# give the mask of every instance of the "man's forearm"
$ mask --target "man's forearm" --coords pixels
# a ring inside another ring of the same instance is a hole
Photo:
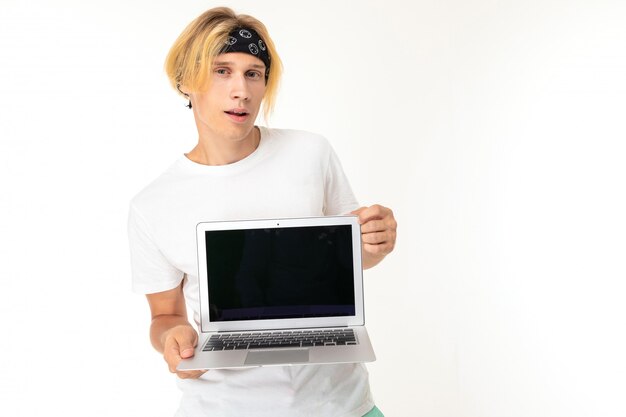
[[[153,318],[150,327],[150,337],[152,345],[158,352],[163,353],[165,336],[168,331],[173,328],[179,326],[187,326],[192,327],[188,321],[187,318],[179,315],[161,315]]]

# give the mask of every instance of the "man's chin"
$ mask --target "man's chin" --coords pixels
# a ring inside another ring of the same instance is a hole
[[[237,141],[244,140],[250,137],[254,137],[253,132],[254,126],[254,122],[249,124],[232,126],[228,130],[230,139]]]

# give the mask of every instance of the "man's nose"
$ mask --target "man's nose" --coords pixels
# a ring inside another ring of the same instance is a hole
[[[247,81],[244,74],[239,75],[232,76],[231,97],[232,99],[249,100],[250,96],[250,92]]]

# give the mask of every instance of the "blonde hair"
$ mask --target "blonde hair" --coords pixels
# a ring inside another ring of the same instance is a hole
[[[257,32],[267,46],[271,61],[263,103],[263,111],[266,121],[274,108],[282,69],[282,63],[278,55],[274,44],[265,26],[258,20],[252,16],[241,14],[237,16],[232,9],[225,7],[218,7],[206,11],[187,26],[175,41],[166,58],[165,69],[171,85],[179,94],[184,95],[178,87],[183,86],[191,91],[201,91],[209,87],[208,75],[215,59],[223,50],[230,32],[239,27],[250,28]]]

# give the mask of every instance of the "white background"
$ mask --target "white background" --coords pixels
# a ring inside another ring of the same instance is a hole
[[[267,25],[285,63],[284,82],[271,126],[305,129],[324,134],[333,144],[362,204],[382,203],[394,209],[399,223],[397,249],[383,264],[366,273],[367,320],[379,360],[369,366],[374,397],[386,416],[473,417],[540,416],[625,416],[626,288],[626,163],[626,3],[622,1],[462,1],[267,1],[229,1],[234,10],[255,15]],[[131,293],[126,228],[128,200],[196,141],[191,113],[168,85],[162,66],[170,45],[188,22],[217,3],[194,1],[1,1],[0,6],[0,396],[1,416],[173,416],[179,393],[160,356],[152,350],[148,340],[149,312],[145,297]],[[400,344],[385,340],[387,334],[400,336]]]

